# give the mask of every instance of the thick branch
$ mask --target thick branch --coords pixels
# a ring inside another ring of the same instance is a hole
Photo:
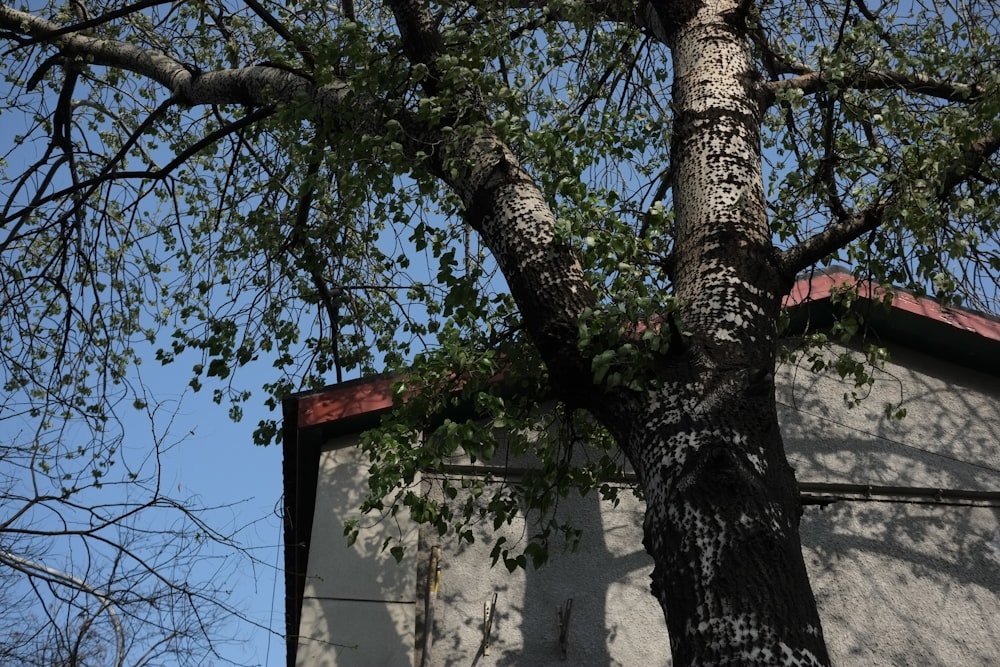
[[[470,141],[452,141],[448,163],[455,166],[447,180],[464,201],[467,220],[480,235],[497,260],[521,312],[526,329],[530,333],[549,369],[555,389],[562,400],[572,405],[585,405],[595,396],[589,360],[579,350],[577,344],[577,322],[585,309],[593,306],[596,298],[585,278],[576,250],[557,233],[555,217],[532,178],[520,165],[509,147],[488,131]]]
[[[391,7],[399,29],[404,51],[411,62],[417,64],[433,65],[434,61],[444,52],[444,42],[436,26],[436,22],[427,4],[418,0],[389,0],[387,4]]]
[[[832,85],[860,90],[874,90],[897,89],[938,98],[953,102],[968,102],[973,101],[984,93],[984,89],[978,84],[969,84],[957,83],[935,78],[922,74],[876,71],[865,71],[857,72],[844,78],[832,79],[826,72],[819,71],[807,73],[791,78],[768,82],[763,86],[772,95],[780,91],[796,89],[810,94],[826,90]]]
[[[879,226],[883,221],[885,215],[900,199],[898,194],[877,203],[865,210],[840,219],[812,237],[780,253],[779,258],[781,269],[786,276],[793,276]],[[940,199],[946,198],[958,186],[976,173],[980,166],[1000,149],[1000,136],[989,135],[973,143],[952,166],[944,170],[940,178],[932,185],[929,194]]]
[[[782,273],[786,278],[791,279],[800,272],[856,239],[878,227],[882,221],[888,202],[879,202],[878,204],[853,215],[847,216],[828,226],[819,233],[779,254],[779,265]]]
[[[59,34],[61,26],[28,13],[16,10],[6,5],[0,5],[0,29],[45,39],[68,56],[83,56],[91,64],[119,68],[146,77],[163,85],[179,103],[193,105],[220,104],[238,104],[261,106],[281,101],[306,100],[323,110],[341,109],[349,90],[347,83],[337,79],[322,87],[316,87],[307,77],[280,67],[256,66],[198,74],[173,58],[161,52],[118,41],[91,37],[77,33]]]
[[[6,5],[0,5],[0,27],[17,34],[22,34],[48,41],[68,55],[90,56],[92,64],[120,67],[148,77],[164,85],[172,91],[186,79],[191,77],[191,73],[180,63],[159,51],[143,49],[126,43],[89,37],[78,33],[61,34],[63,27],[29,13],[16,10]]]
[[[119,7],[114,10],[93,18],[85,18],[77,23],[59,27],[43,35],[37,35],[26,41],[19,44],[18,48],[24,48],[34,44],[52,40],[59,36],[74,33],[82,33],[112,21],[160,4],[168,4],[176,0],[141,0],[123,7]]]
[[[465,206],[467,220],[481,236],[496,258],[522,314],[526,326],[552,373],[556,389],[567,402],[578,404],[585,399],[581,395],[591,384],[590,362],[577,349],[577,321],[584,309],[593,305],[595,298],[584,278],[581,264],[574,249],[556,233],[555,217],[531,176],[521,167],[510,148],[490,131],[483,129],[473,138],[462,138],[462,133],[440,134],[436,128],[423,128],[412,134],[435,135],[434,143],[441,147],[432,153],[431,166],[460,196]],[[440,74],[436,64],[445,47],[427,6],[419,0],[390,0],[403,42],[403,48],[411,62],[428,65],[435,80]],[[470,107],[472,118],[483,118],[486,114],[473,96],[460,101]],[[437,82],[432,80],[428,88],[433,93]]]

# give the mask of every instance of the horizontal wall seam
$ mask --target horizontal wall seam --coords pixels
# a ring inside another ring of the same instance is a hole
[[[1000,507],[1000,491],[984,491],[944,488],[864,484],[851,483],[812,482],[799,481],[798,485],[803,504],[824,505],[840,501],[854,501],[885,502],[992,507]],[[491,476],[499,480],[518,478],[535,469],[524,467],[496,467],[454,464],[426,471],[426,476],[446,478],[450,477]],[[634,472],[624,472],[618,477],[601,481],[612,484],[630,485],[638,482]]]
[[[325,596],[314,596],[304,595],[302,600],[336,601],[366,603],[389,604],[400,604],[415,605],[417,600],[413,599],[400,600],[398,599],[379,599],[363,598],[347,597]]]

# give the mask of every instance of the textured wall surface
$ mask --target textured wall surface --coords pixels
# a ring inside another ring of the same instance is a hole
[[[801,525],[806,559],[835,663],[844,667],[868,665],[985,667],[996,665],[1000,654],[1000,510],[956,506],[845,502],[824,509],[807,509]],[[890,363],[878,375],[870,397],[861,408],[844,409],[844,383],[790,367],[781,376],[780,412],[790,459],[801,480],[1000,491],[1000,379],[944,364],[905,349],[895,349]],[[901,401],[908,414],[903,420],[885,420],[880,406]]]
[[[354,446],[355,438],[333,441],[321,457],[317,489],[316,511],[310,544],[309,570],[304,590],[297,663],[303,667],[372,667],[376,665],[409,665],[413,662],[417,584],[415,567],[412,558],[399,566],[389,552],[382,549],[385,539],[391,535],[416,548],[418,527],[402,515],[395,520],[378,521],[371,517],[364,517],[365,527],[352,547],[345,544],[344,523],[349,518],[359,516],[357,509],[367,494],[367,458]]]
[[[364,461],[346,440],[332,443],[322,458],[301,635],[299,665],[419,665],[424,610],[422,566],[432,545],[441,546],[441,581],[434,607],[434,639],[428,665],[666,665],[670,662],[664,620],[648,589],[651,562],[641,548],[641,504],[626,493],[616,509],[592,496],[567,499],[560,508],[585,532],[578,550],[567,554],[555,549],[547,566],[509,574],[502,565],[490,568],[489,552],[497,535],[514,542],[533,531],[532,518],[518,520],[494,535],[491,524],[480,528],[475,544],[461,546],[397,519],[372,525],[353,548],[344,548],[343,525],[367,488]],[[1000,651],[1000,514],[997,509],[852,501],[807,508],[801,524],[806,557],[834,662],[840,666],[994,666]],[[786,364],[779,373],[779,412],[791,461],[801,480],[1000,491],[1000,383],[996,378],[953,367],[900,348],[881,372],[862,406],[847,410],[842,395],[851,388],[838,379]],[[397,563],[380,547],[388,534],[399,536],[422,556]],[[484,655],[483,609],[497,595],[488,655]],[[564,647],[560,645],[557,609],[573,602]],[[885,419],[885,403],[900,404],[909,412],[901,422]]]

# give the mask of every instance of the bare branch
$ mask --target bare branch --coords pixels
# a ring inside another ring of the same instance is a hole
[[[255,111],[235,121],[229,125],[215,130],[193,144],[177,155],[166,165],[159,169],[120,171],[106,171],[99,175],[53,193],[45,197],[39,197],[26,207],[0,219],[0,225],[5,225],[14,220],[22,219],[28,216],[36,209],[43,204],[65,198],[86,189],[92,189],[104,183],[115,180],[137,179],[158,180],[164,179],[194,155],[223,138],[268,116],[273,113],[275,107],[269,106]],[[8,244],[13,240],[10,237],[4,242]]]
[[[584,8],[593,16],[601,20],[628,25],[641,30],[661,43],[667,43],[667,28],[671,22],[660,14],[657,8],[659,4],[648,0],[572,0],[565,2],[554,2],[550,0],[512,0],[502,3],[484,2],[480,0],[473,0],[472,4],[478,7],[496,9],[498,5],[512,9],[536,9],[545,11],[544,16],[517,29],[512,38],[526,31],[535,29],[546,23],[557,21],[565,21],[574,14],[570,10]]]
[[[256,0],[244,0],[244,2],[263,22],[289,43],[293,45],[303,58],[303,59],[311,68],[315,68],[315,57],[309,49],[307,44],[300,38],[291,33],[280,21]]]
[[[41,575],[58,584],[71,587],[94,596],[102,603],[98,614],[102,611],[107,611],[114,627],[116,636],[116,655],[115,666],[120,667],[123,662],[125,653],[124,646],[125,637],[118,613],[112,601],[98,590],[90,586],[83,580],[70,574],[21,557],[7,551],[0,550],[0,562],[35,576]]]

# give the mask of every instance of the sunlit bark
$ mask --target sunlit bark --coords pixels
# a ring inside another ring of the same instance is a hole
[[[591,351],[577,345],[581,316],[599,302],[571,238],[559,227],[548,194],[493,128],[481,91],[447,83],[448,59],[468,44],[444,40],[438,8],[420,0],[386,0],[386,41],[402,73],[412,72],[415,85],[365,86],[363,64],[321,73],[305,39],[256,2],[247,3],[257,18],[294,49],[299,69],[249,58],[249,66],[203,72],[151,47],[100,37],[100,22],[85,22],[80,30],[0,4],[0,29],[22,48],[44,48],[60,57],[46,59],[28,79],[36,85],[65,58],[122,70],[163,87],[158,113],[192,106],[225,105],[293,109],[301,118],[348,135],[380,134],[392,123],[406,167],[448,185],[461,202],[466,223],[477,231],[499,265],[518,307],[521,321],[544,359],[556,395],[571,406],[588,409],[612,432],[640,478],[647,502],[643,543],[655,562],[651,588],[665,611],[676,665],[825,665],[829,663],[799,544],[797,483],[785,457],[776,416],[773,384],[780,300],[795,274],[878,228],[904,195],[885,186],[870,198],[834,207],[832,220],[780,254],[774,248],[765,205],[760,140],[763,108],[790,93],[817,96],[844,85],[860,90],[898,90],[959,104],[988,98],[984,84],[955,82],[921,73],[872,70],[832,74],[789,61],[779,69],[767,65],[781,56],[759,39],[756,48],[774,81],[761,81],[751,49],[751,2],[744,0],[672,0],[470,3],[486,12],[505,8],[538,9],[537,21],[618,22],[671,49],[673,85],[669,123],[673,227],[667,260],[676,304],[664,304],[662,325],[672,332],[670,351],[658,355],[644,387],[611,387],[594,379]],[[967,143],[959,156],[922,188],[940,200],[974,175],[1000,150],[995,130]],[[72,194],[61,190],[0,218],[12,230],[0,249],[22,239],[14,234],[36,207]],[[110,169],[97,178],[161,178],[164,171],[116,172]],[[417,102],[432,101],[442,109],[431,121],[419,114]],[[343,3],[343,18],[356,19],[353,3]],[[626,322],[625,330],[655,323]],[[328,146],[317,140],[317,155]]]
[[[738,2],[705,3],[692,13],[687,3],[670,3],[660,12],[675,59],[673,185],[677,235],[674,274],[683,328],[692,335],[663,372],[664,386],[623,405],[606,419],[641,477],[646,496],[645,545],[655,562],[652,586],[667,618],[676,665],[822,665],[828,662],[817,612],[802,558],[798,532],[800,510],[795,480],[784,453],[775,411],[773,379],[778,303],[786,285],[773,256],[764,208],[759,131],[758,89]]]

